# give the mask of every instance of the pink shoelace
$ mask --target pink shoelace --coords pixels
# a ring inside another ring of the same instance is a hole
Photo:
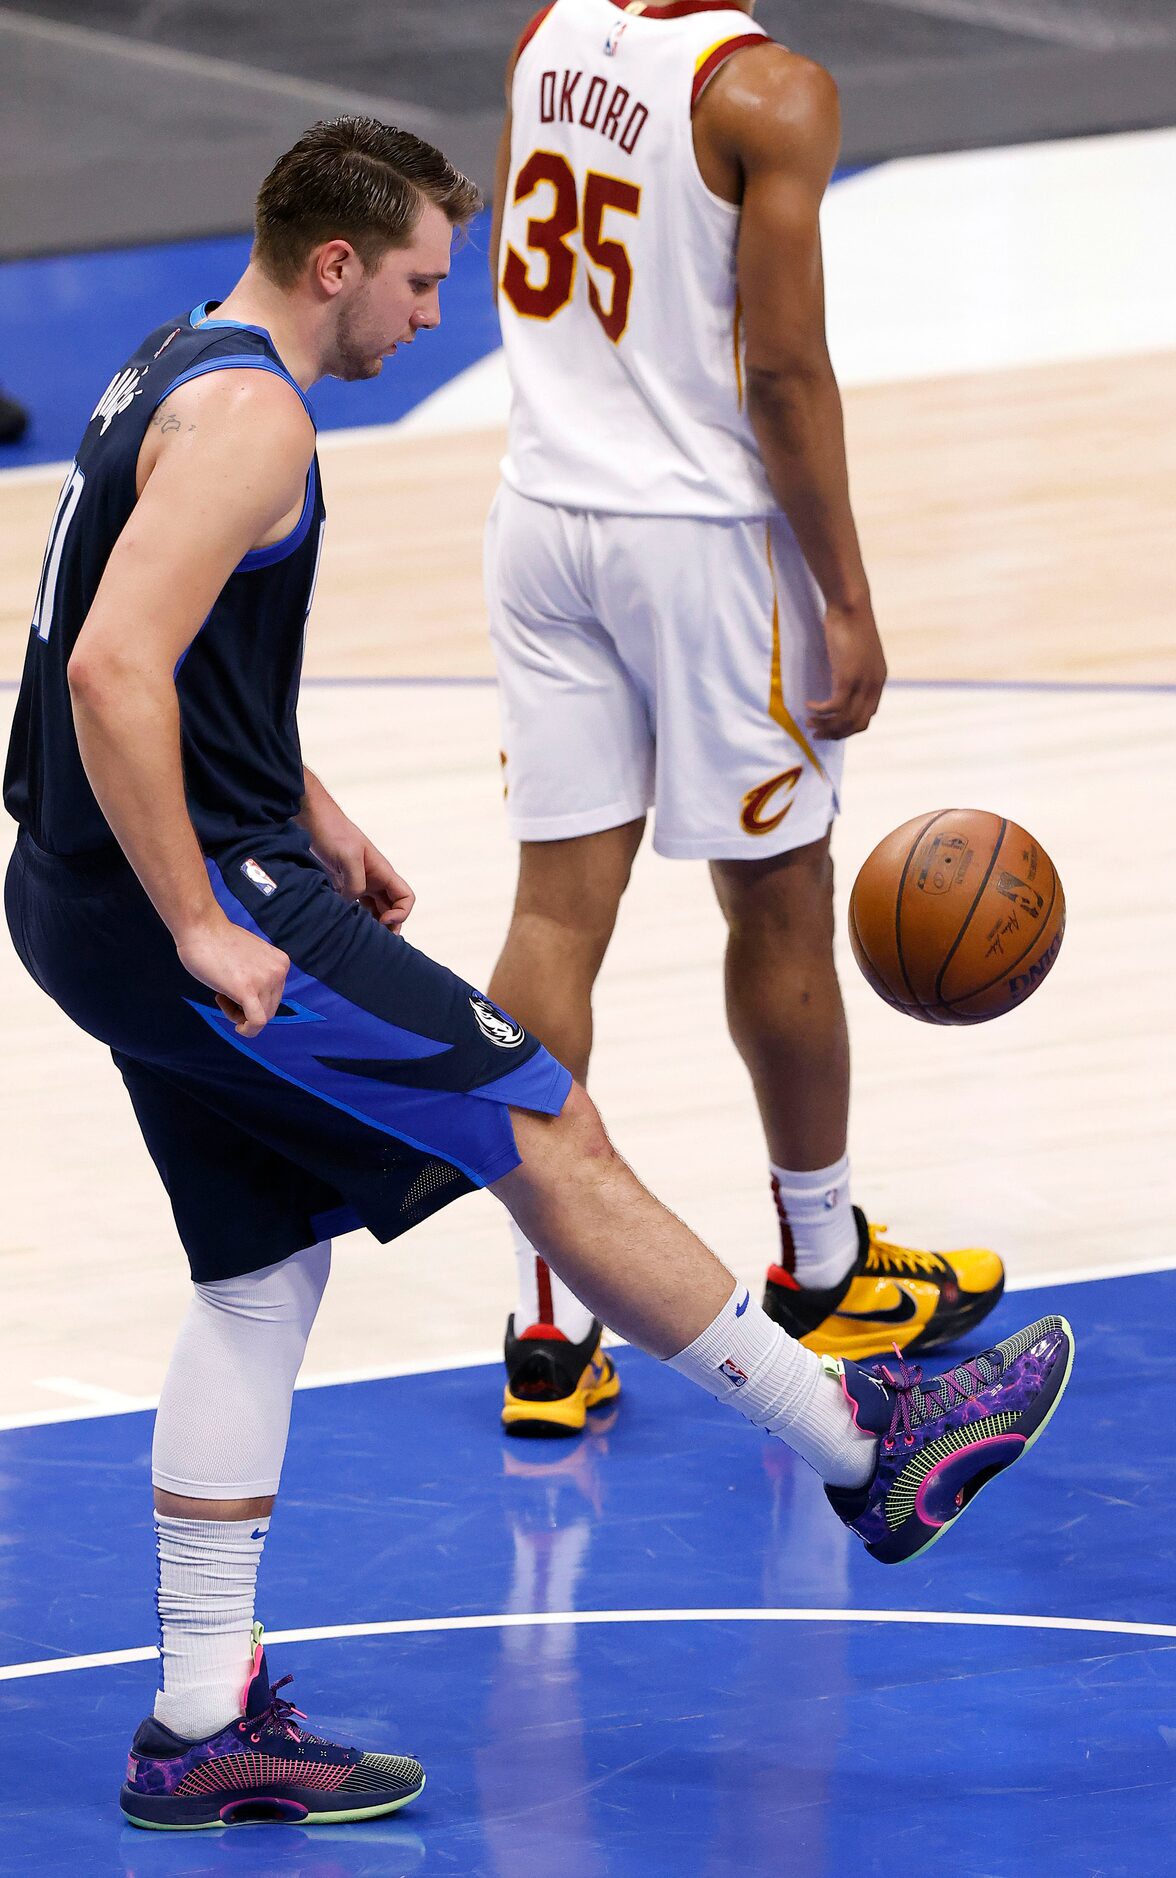
[[[294,1717],[303,1720],[307,1719],[304,1713],[298,1710],[293,1702],[279,1697],[278,1691],[293,1680],[292,1674],[287,1674],[272,1686],[268,1705],[255,1720],[253,1725],[256,1732],[276,1732],[297,1743],[305,1739],[294,1721]]]
[[[922,1366],[906,1364],[896,1346],[897,1374],[885,1365],[879,1365],[880,1374],[896,1395],[890,1425],[882,1444],[892,1449],[901,1439],[902,1445],[913,1445],[915,1431],[928,1417],[928,1407],[936,1414],[946,1414],[952,1407],[964,1404],[994,1379],[983,1375],[978,1366],[980,1359],[972,1359],[936,1377],[924,1387]]]

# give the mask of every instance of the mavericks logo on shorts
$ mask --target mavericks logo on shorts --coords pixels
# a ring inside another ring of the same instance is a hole
[[[487,999],[478,995],[469,997],[469,1003],[479,1027],[489,1041],[499,1047],[509,1049],[517,1047],[525,1040],[524,1028],[501,1012]]]

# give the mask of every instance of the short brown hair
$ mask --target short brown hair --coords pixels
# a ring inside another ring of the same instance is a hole
[[[388,249],[408,245],[427,200],[443,210],[452,225],[464,226],[481,206],[478,190],[438,149],[415,135],[368,117],[349,116],[315,124],[277,161],[259,190],[255,212],[255,260],[281,286],[293,285],[314,247],[333,239],[346,239],[356,250],[366,270],[372,271]]]

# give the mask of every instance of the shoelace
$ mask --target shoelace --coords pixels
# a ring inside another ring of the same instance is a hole
[[[316,1739],[302,1733],[291,1718],[307,1719],[304,1713],[298,1710],[293,1702],[279,1697],[277,1692],[293,1680],[293,1674],[287,1674],[271,1687],[269,1704],[256,1719],[254,1726],[257,1732],[272,1732],[279,1733],[296,1742]]]
[[[944,1263],[939,1255],[906,1247],[886,1241],[882,1237],[889,1229],[887,1224],[870,1222],[869,1227],[869,1240],[865,1268],[867,1272],[885,1271],[888,1267],[913,1271],[934,1271]]]
[[[937,1416],[965,1403],[998,1378],[1000,1373],[988,1352],[936,1377],[924,1388],[922,1366],[906,1364],[896,1344],[897,1374],[884,1364],[878,1366],[882,1378],[896,1394],[890,1424],[882,1445],[892,1447],[901,1439],[904,1445],[913,1445],[915,1430],[928,1419],[928,1411]]]

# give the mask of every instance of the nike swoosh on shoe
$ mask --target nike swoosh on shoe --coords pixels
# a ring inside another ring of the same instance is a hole
[[[918,1314],[918,1304],[915,1298],[899,1284],[895,1286],[900,1295],[899,1303],[885,1310],[877,1309],[864,1312],[837,1310],[833,1315],[840,1319],[862,1322],[876,1322],[897,1325],[911,1321]]]

